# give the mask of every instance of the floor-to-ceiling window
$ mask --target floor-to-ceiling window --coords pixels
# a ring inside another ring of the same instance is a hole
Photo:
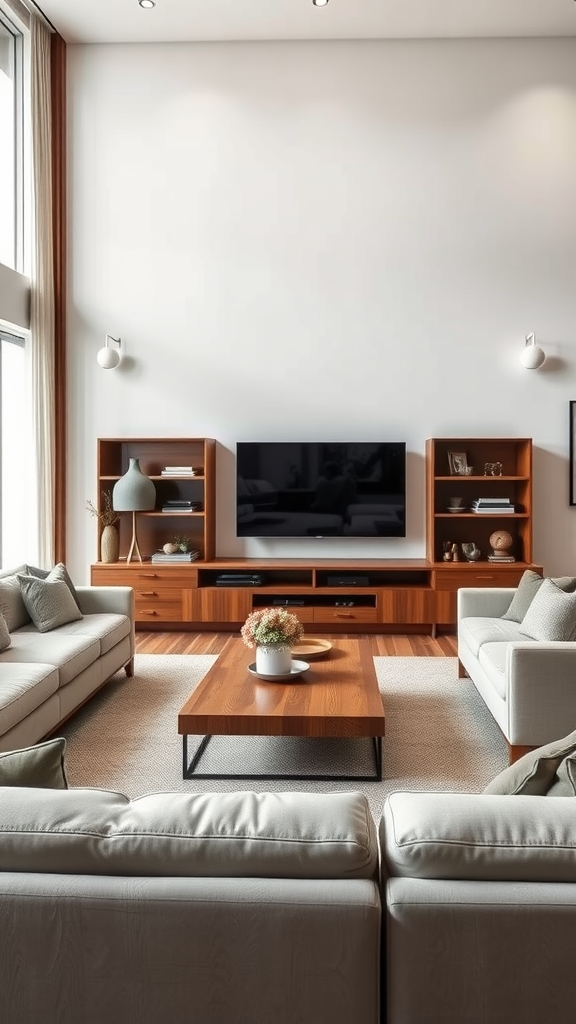
[[[14,310],[23,306],[21,302],[14,303],[12,290],[28,287],[27,278],[18,276],[28,273],[27,226],[25,222],[26,203],[24,78],[25,74],[24,36],[21,29],[12,19],[9,12],[0,3],[0,263],[18,274],[3,274],[0,295],[0,566],[8,568],[24,561],[30,556],[30,524],[28,520],[32,474],[30,425],[28,323],[25,317],[16,323]]]
[[[27,460],[26,456],[30,443],[28,418],[21,414],[27,405],[26,338],[0,329],[0,429],[2,442],[0,448],[0,562],[3,567],[13,567],[26,561],[29,551],[30,524],[28,520],[28,511],[30,507],[30,475],[26,470]]]
[[[24,273],[24,171],[23,148],[23,43],[22,34],[0,10],[0,262],[13,269]]]

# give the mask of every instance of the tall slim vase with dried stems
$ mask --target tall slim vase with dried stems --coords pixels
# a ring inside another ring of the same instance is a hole
[[[104,563],[110,563],[117,562],[119,557],[119,536],[118,531],[115,525],[110,524],[103,527],[100,542],[100,560]]]

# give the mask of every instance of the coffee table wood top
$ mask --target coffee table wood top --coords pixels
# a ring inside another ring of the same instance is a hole
[[[276,683],[262,680],[248,673],[248,665],[255,661],[255,651],[246,647],[241,639],[231,638],[226,643],[217,660],[178,714],[178,733],[186,735],[201,734],[228,735],[330,737],[377,737],[385,734],[385,714],[369,646],[364,640],[338,639],[327,657],[310,662],[310,668],[301,676],[293,681]]]

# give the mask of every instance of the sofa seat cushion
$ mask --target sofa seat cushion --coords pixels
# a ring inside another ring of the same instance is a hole
[[[70,636],[62,633],[60,629],[41,634],[35,629],[25,627],[11,634],[12,640],[11,647],[0,654],[0,665],[22,663],[43,663],[58,668],[59,686],[64,686],[77,676],[100,657],[100,644],[98,639],[86,635]]]
[[[427,793],[394,792],[386,799],[381,826],[381,844],[390,873],[402,877],[507,881],[576,882],[576,833],[573,801],[536,796],[529,799],[519,799],[515,796],[483,794]]]
[[[100,644],[100,653],[105,654],[126,637],[130,635],[131,629],[130,619],[126,616],[112,613],[85,614],[82,619],[68,623],[58,628],[58,634],[70,636],[82,636],[91,637],[98,640]]]
[[[459,625],[459,638],[464,641],[474,656],[478,657],[480,649],[484,644],[494,642],[501,642],[526,639],[520,632],[520,623],[496,617],[487,617],[470,617],[461,619]]]
[[[53,666],[37,659],[35,664],[25,663],[6,663],[6,656],[13,652],[11,647],[8,651],[4,652],[0,661],[0,735],[4,735],[58,690],[59,682],[58,670]]]
[[[478,660],[480,666],[498,694],[503,700],[507,700],[507,683],[509,674],[507,667],[509,652],[509,643],[505,642],[485,643],[480,649]]]
[[[162,793],[131,800],[120,794],[91,789],[45,790],[0,788],[0,871],[207,877],[350,878],[374,878],[377,870],[378,850],[375,828],[366,796],[358,792],[324,794],[235,792],[202,794]]]

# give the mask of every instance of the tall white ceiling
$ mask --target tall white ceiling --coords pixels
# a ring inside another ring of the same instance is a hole
[[[37,0],[25,0],[28,7],[40,9],[68,43],[272,40],[294,40],[404,38],[557,37],[576,35],[576,3],[572,0],[330,0],[327,6],[317,9],[310,0],[157,0],[154,10],[141,9],[137,0]]]

